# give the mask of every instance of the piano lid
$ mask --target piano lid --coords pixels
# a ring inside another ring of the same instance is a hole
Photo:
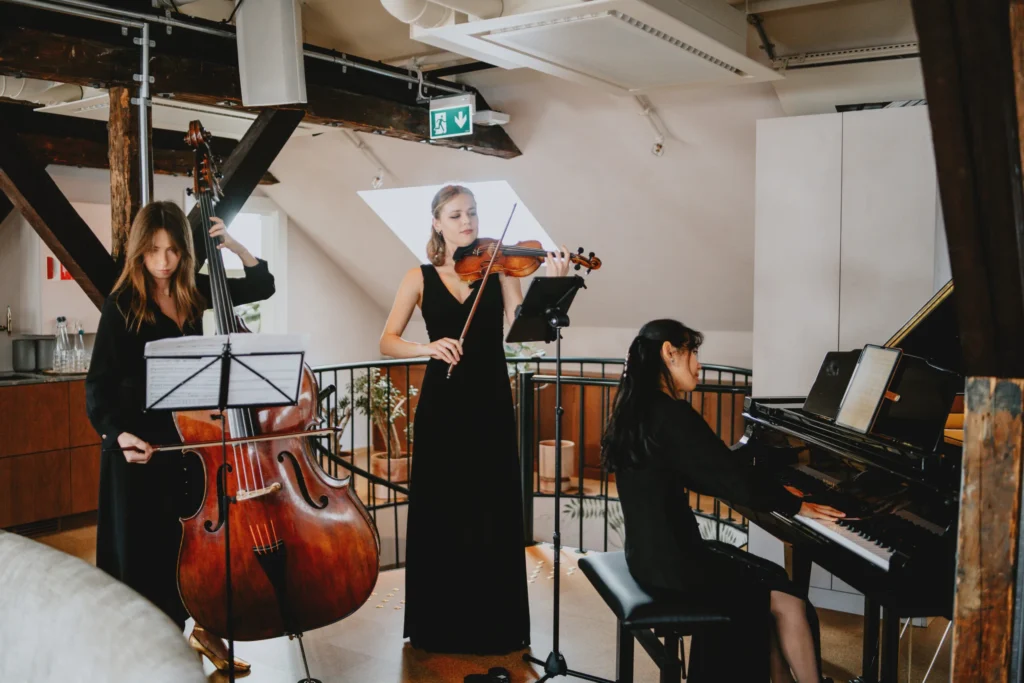
[[[951,279],[892,337],[883,346],[902,349],[904,353],[920,357],[937,366],[964,375],[964,365],[960,341],[953,282]]]

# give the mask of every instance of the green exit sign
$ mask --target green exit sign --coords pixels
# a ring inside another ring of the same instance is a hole
[[[462,104],[457,106],[443,107],[430,110],[430,139],[439,139],[460,136],[471,135],[473,131],[472,118],[473,120],[472,104]]]

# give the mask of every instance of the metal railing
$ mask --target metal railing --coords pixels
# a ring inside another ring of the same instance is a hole
[[[345,434],[313,439],[322,469],[333,478],[352,477],[352,484],[382,533],[382,568],[403,566],[405,521],[410,493],[407,479],[411,458],[409,443],[414,444],[413,417],[418,385],[428,358],[364,362],[321,366],[313,369],[320,389],[320,418],[332,427],[346,422]],[[583,549],[610,549],[610,531],[622,536],[622,519],[613,480],[600,466],[600,437],[611,411],[613,389],[617,387],[623,359],[571,357],[562,359],[563,408],[568,404],[562,424],[563,441],[575,437],[573,458],[575,485],[566,486],[558,476],[564,513],[577,521],[578,542],[572,544],[563,532],[563,544]],[[546,464],[540,456],[541,438],[553,430],[555,419],[553,389],[547,389],[557,378],[541,371],[556,362],[552,357],[508,357],[510,388],[515,400],[524,505],[524,543],[536,543],[535,512],[535,502],[554,498],[554,490],[545,490],[542,479]],[[711,415],[711,426],[727,444],[734,444],[742,434],[742,426],[737,429],[743,398],[750,393],[751,371],[737,367],[704,365],[698,387],[687,397],[702,414]],[[730,532],[745,544],[747,521],[716,499],[691,494],[691,505],[716,538],[735,542]],[[585,521],[598,519],[603,529],[600,540],[586,539]]]

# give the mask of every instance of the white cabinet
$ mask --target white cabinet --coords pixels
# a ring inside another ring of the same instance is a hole
[[[884,344],[949,278],[927,107],[919,106],[761,120],[757,128],[753,366],[753,396],[806,396],[828,351],[857,349],[868,343]],[[816,566],[812,570],[811,597],[816,606],[861,613],[864,599],[850,587]],[[749,551],[783,564],[782,543],[760,529],[751,528]]]

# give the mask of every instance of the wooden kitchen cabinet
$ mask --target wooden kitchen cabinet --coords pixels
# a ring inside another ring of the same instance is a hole
[[[68,424],[69,420],[68,381],[0,387],[0,448],[0,457],[64,449],[69,446]]]
[[[98,504],[101,446],[95,445],[70,449],[70,489],[71,493],[70,514],[77,514],[97,510]]]
[[[0,489],[0,528],[7,528],[96,510],[98,501],[101,441],[86,415],[84,380],[48,382],[0,387]]]
[[[8,527],[65,516],[71,513],[71,480],[69,450],[60,450],[0,458],[0,527]]]

